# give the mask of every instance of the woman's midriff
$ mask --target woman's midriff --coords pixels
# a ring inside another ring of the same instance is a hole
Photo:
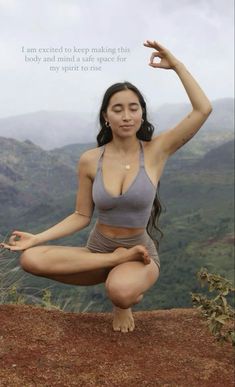
[[[145,228],[131,228],[115,227],[108,225],[102,224],[98,222],[96,224],[97,229],[104,235],[108,237],[113,238],[129,237],[134,236],[140,234],[145,231]]]

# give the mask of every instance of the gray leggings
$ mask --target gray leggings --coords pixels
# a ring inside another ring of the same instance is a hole
[[[118,247],[124,247],[129,248],[134,246],[138,244],[144,245],[148,251],[149,255],[158,266],[160,272],[160,259],[157,250],[153,241],[148,234],[146,230],[140,234],[128,237],[112,238],[106,236],[99,231],[95,225],[89,235],[86,246],[90,251],[95,252],[112,252]]]

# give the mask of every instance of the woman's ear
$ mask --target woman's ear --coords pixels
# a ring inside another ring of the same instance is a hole
[[[103,117],[105,121],[109,121],[107,119],[107,116],[105,112],[102,112]]]

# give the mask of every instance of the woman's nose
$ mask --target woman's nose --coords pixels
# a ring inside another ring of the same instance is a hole
[[[123,119],[130,119],[131,117],[130,112],[128,111],[124,111],[123,114]]]

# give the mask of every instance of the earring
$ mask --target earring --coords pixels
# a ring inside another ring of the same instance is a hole
[[[108,121],[105,121],[105,125],[108,129],[110,126]]]

